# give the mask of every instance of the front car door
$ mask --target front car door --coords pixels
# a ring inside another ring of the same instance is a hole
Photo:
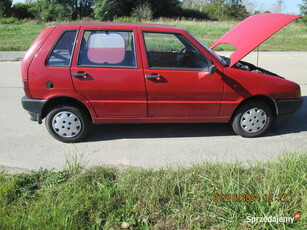
[[[144,74],[146,85],[148,101],[148,116],[159,118],[207,118],[209,122],[211,118],[217,118],[222,103],[223,87],[223,83],[219,74],[208,75],[208,69],[211,64],[211,60],[204,55],[195,44],[183,34],[178,32],[171,33],[167,32],[141,31],[139,35],[143,40],[142,45],[142,52],[144,63]]]
[[[147,117],[147,102],[143,74],[143,70],[139,52],[137,36],[135,36],[134,27],[116,29],[108,25],[104,26],[82,26],[78,37],[77,48],[73,60],[71,69],[71,73],[75,90],[89,101],[92,105],[95,111],[97,118],[143,117]]]

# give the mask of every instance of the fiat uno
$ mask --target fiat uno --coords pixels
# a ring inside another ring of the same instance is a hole
[[[146,123],[217,122],[230,123],[235,133],[245,137],[257,137],[266,132],[272,123],[284,121],[302,106],[303,102],[299,85],[271,72],[240,60],[280,29],[299,16],[280,14],[261,14],[247,18],[219,39],[209,48],[187,31],[178,27],[163,25],[134,23],[75,23],[52,26],[44,29],[28,50],[22,62],[22,77],[25,95],[22,99],[22,106],[29,112],[31,119],[41,124],[43,119],[50,134],[55,138],[63,142],[78,142],[86,136],[92,123]],[[229,58],[218,56],[212,49],[220,44],[230,44],[236,48]]]

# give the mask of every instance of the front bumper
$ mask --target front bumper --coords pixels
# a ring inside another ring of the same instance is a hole
[[[40,125],[42,122],[42,112],[43,108],[47,101],[48,100],[40,99],[31,99],[25,96],[23,96],[21,100],[23,108],[28,111],[28,112],[30,115],[30,120],[35,121],[37,121]]]
[[[290,99],[276,100],[275,103],[277,115],[276,118],[276,123],[280,123],[285,121],[294,113],[302,107],[303,103],[304,100],[301,98],[297,98],[299,99]]]

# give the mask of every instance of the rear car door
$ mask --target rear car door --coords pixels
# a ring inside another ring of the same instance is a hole
[[[144,82],[142,64],[139,57],[139,49],[137,39],[135,35],[133,26],[127,29],[123,28],[108,26],[82,26],[78,38],[77,49],[74,55],[71,71],[74,87],[77,92],[87,98],[94,108],[97,117],[147,117],[146,93]]]
[[[223,82],[220,75],[217,72],[212,75],[208,75],[208,70],[211,63],[210,59],[205,56],[196,46],[196,45],[183,34],[176,32],[172,33],[168,32],[140,31],[140,35],[143,39],[142,45],[142,53],[144,62],[144,71],[148,100],[148,117],[167,117],[190,118],[194,117],[209,118],[214,118],[218,116],[222,101],[223,89]]]

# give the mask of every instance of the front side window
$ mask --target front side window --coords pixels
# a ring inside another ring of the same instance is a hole
[[[85,31],[83,35],[78,61],[78,66],[90,66],[113,67],[136,67],[133,36],[133,32],[107,31],[94,31]]]
[[[186,37],[181,34],[161,33],[148,32],[144,32],[144,37],[149,67],[154,69],[157,68],[185,69],[199,69],[204,70],[208,69],[209,65],[209,60],[189,41]]]
[[[60,38],[57,42],[49,56],[47,61],[47,65],[50,66],[66,67],[70,66],[71,56],[72,58],[72,52],[77,32],[76,30],[72,31],[67,31],[62,34]]]

